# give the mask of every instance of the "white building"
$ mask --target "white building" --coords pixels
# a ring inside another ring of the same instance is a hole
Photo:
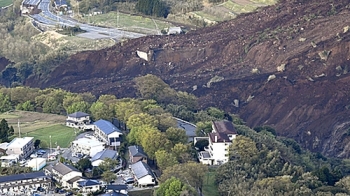
[[[156,178],[153,172],[149,166],[145,163],[141,161],[139,161],[131,165],[131,169],[138,184],[138,186],[144,186],[155,185],[156,183]]]
[[[79,139],[72,142],[72,148],[73,152],[77,153],[81,153],[89,156],[92,157],[97,153],[104,150],[105,148],[105,143],[87,138],[79,138]]]
[[[204,164],[213,165],[220,165],[229,161],[229,146],[230,146],[237,135],[237,133],[232,123],[232,122],[224,120],[225,121],[213,121],[212,124],[212,131],[207,138],[209,142],[209,146],[205,147],[205,151],[202,151],[198,153],[198,157],[200,162]],[[195,143],[201,139],[206,139],[202,137],[199,138],[195,138],[194,143],[195,141]]]
[[[97,154],[90,159],[91,162],[94,167],[98,166],[107,158],[111,158],[109,159],[116,160],[118,156],[118,155],[117,151],[112,150],[108,149],[106,149],[102,151],[97,153]]]
[[[111,123],[111,122],[104,120],[100,119],[102,120],[99,120],[94,123],[95,127],[94,130],[94,134],[95,136],[98,140],[103,142],[109,146],[118,147],[120,146],[121,142],[122,131],[120,130]]]
[[[77,182],[79,190],[84,193],[89,193],[99,191],[101,188],[101,184],[96,180],[84,179],[86,180],[82,180]]]
[[[40,172],[26,173],[13,175],[3,176],[0,177],[0,193],[7,195],[25,195],[25,192],[20,193],[22,192],[20,191],[27,191],[29,192],[31,190],[36,191],[38,187],[41,187],[45,189],[50,189],[51,187],[51,179],[45,175],[46,174],[42,171],[38,171]]]
[[[83,129],[88,129],[93,128],[89,126],[91,121],[90,119],[90,115],[86,113],[82,112],[74,112],[76,113],[69,114],[67,117],[66,122],[66,126],[70,127],[85,130]]]
[[[15,164],[18,163],[19,159],[19,155],[13,154],[12,155],[4,156],[2,156],[0,157],[1,167],[10,167]]]
[[[25,159],[31,155],[34,151],[34,137],[25,137],[21,138],[15,138],[9,143],[7,147],[6,154],[10,155],[13,154],[19,155],[20,160],[21,159]]]
[[[49,166],[45,168],[45,172],[53,177],[53,179],[60,183],[64,187],[73,188],[72,185],[75,182],[71,182],[72,180],[73,179],[77,179],[76,181],[80,179],[82,177],[82,173],[74,167],[73,166],[64,164],[60,162],[53,166]]]
[[[27,164],[27,166],[32,168],[33,171],[38,171],[42,169],[42,168],[46,166],[46,159],[44,158],[34,158],[30,160]]]

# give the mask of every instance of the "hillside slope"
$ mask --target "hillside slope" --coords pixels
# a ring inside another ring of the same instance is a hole
[[[48,78],[37,76],[27,79],[26,84],[32,86],[48,87],[53,86],[79,92],[91,91],[96,94],[113,93],[120,97],[136,95],[132,81],[134,77],[151,73],[159,76],[174,88],[191,92],[200,97],[201,106],[216,106],[231,112],[237,113],[252,127],[265,124],[274,127],[279,134],[294,138],[310,149],[332,156],[349,157],[350,147],[350,129],[349,110],[350,77],[348,70],[350,55],[350,5],[348,0],[281,0],[279,4],[263,8],[254,13],[241,15],[234,20],[178,36],[150,36],[128,41],[105,50],[84,52],[72,56],[54,70]],[[147,52],[152,59],[148,61],[138,58],[136,50]],[[234,104],[235,98],[239,105]]]

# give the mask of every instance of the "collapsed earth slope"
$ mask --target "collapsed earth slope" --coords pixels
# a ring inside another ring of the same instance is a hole
[[[77,92],[91,91],[96,94],[112,93],[120,97],[135,95],[132,78],[150,73],[160,77],[174,88],[193,93],[199,97],[201,106],[216,106],[225,110],[239,114],[249,126],[268,125],[274,127],[280,135],[287,136],[295,139],[305,147],[332,156],[349,157],[350,147],[350,99],[350,75],[348,71],[350,63],[350,5],[348,0],[282,0],[277,5],[261,8],[253,13],[241,15],[236,19],[205,28],[190,32],[184,35],[168,36],[150,36],[124,42],[104,50],[84,52],[72,56],[58,67],[45,79],[35,76],[28,79],[25,84],[32,86],[47,87],[55,86]],[[137,51],[143,52],[148,61],[138,57]]]

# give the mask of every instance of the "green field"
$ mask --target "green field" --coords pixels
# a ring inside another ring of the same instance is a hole
[[[219,196],[218,189],[216,185],[215,184],[215,174],[216,174],[215,170],[210,169],[207,173],[204,178],[203,189],[203,194],[206,196]]]
[[[13,3],[13,1],[11,0],[0,0],[0,7],[4,7],[9,5]]]
[[[26,136],[30,136],[35,138],[41,140],[40,144],[41,148],[48,148],[50,144],[50,134],[51,136],[51,142],[52,148],[56,148],[58,146],[65,148],[69,146],[70,142],[74,140],[75,136],[74,128],[70,128],[63,125],[54,125],[44,128],[43,128],[27,133]]]

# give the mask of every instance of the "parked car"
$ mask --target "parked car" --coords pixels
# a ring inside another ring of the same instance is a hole
[[[67,192],[65,191],[67,190],[61,189],[57,192],[60,194],[63,194]]]
[[[47,152],[44,150],[40,149],[36,152],[44,154]]]
[[[37,158],[39,156],[35,153],[34,153],[30,155],[30,158]]]
[[[72,192],[68,192],[64,195],[67,196],[72,196],[74,194]]]
[[[38,187],[37,190],[41,192],[44,192],[46,190],[44,188],[40,187]]]

